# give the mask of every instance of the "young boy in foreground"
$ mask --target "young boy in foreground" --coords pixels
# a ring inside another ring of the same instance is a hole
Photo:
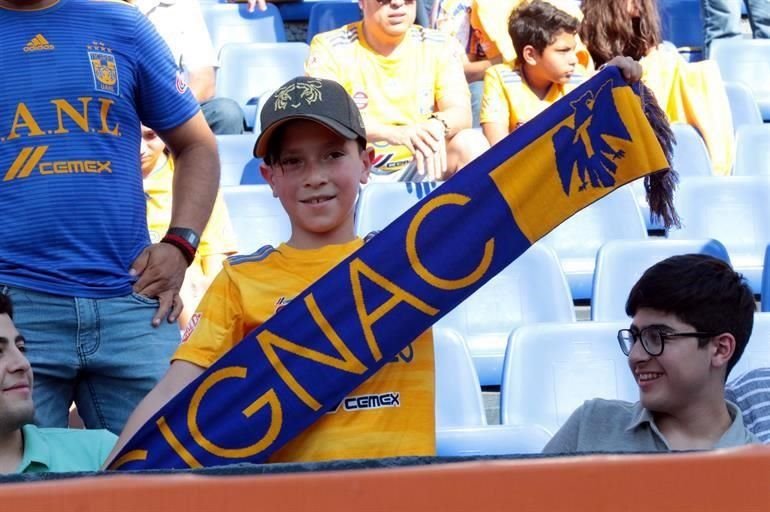
[[[352,99],[339,84],[333,81],[307,77],[298,77],[286,83],[271,96],[261,114],[262,132],[255,147],[255,155],[264,159],[261,173],[290,218],[292,233],[290,239],[277,247],[265,246],[250,255],[233,257],[228,260],[202,300],[164,378],[139,406],[127,423],[114,453],[163,405],[251,331],[263,323],[320,277],[364,244],[354,233],[354,209],[359,186],[367,182],[374,152],[366,146],[366,134],[360,114]],[[396,358],[358,388],[335,409],[331,411],[274,455],[272,462],[309,461],[435,454],[433,346],[431,332],[427,331],[412,343],[413,358]],[[356,400],[356,396],[398,395],[400,400],[385,407],[367,407],[373,400]]]
[[[626,304],[626,313],[633,318],[630,328],[618,331],[619,348],[628,356],[628,364],[639,387],[640,400],[633,404],[625,401],[596,399],[588,401],[578,408],[545,447],[544,453],[617,452],[663,452],[733,447],[756,442],[757,438],[745,428],[739,408],[724,398],[726,377],[741,357],[751,333],[755,306],[753,294],[741,276],[726,263],[710,256],[690,254],[668,258],[647,270],[632,289]]]

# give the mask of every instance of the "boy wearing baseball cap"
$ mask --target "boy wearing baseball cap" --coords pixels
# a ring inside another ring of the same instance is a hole
[[[354,209],[359,186],[367,182],[374,152],[366,146],[366,134],[358,108],[342,86],[334,81],[300,76],[284,84],[269,99],[261,114],[262,131],[255,146],[254,155],[265,159],[260,171],[291,220],[291,238],[277,247],[265,246],[250,255],[230,257],[204,296],[164,378],[132,414],[113,454],[117,452],[151,415],[237,343],[365,242],[354,234]],[[271,462],[312,461],[435,454],[433,339],[428,331],[312,426],[273,455]]]

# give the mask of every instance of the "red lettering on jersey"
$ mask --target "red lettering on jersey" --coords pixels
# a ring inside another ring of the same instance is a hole
[[[197,312],[192,315],[186,327],[182,337],[181,344],[187,341],[197,326],[201,317],[201,312]]]

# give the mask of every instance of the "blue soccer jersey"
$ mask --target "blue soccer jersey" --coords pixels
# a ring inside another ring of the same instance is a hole
[[[171,53],[149,21],[136,8],[119,0],[59,0],[54,6],[35,11],[0,10],[0,199],[4,211],[0,229],[0,283],[61,295],[100,298],[129,294],[132,280],[128,273],[131,263],[149,243],[139,158],[140,122],[160,131],[177,127],[193,117],[200,108],[179,74]]]

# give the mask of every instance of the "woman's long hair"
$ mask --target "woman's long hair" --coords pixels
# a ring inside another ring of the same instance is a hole
[[[580,37],[587,47],[596,65],[600,66],[615,56],[628,56],[638,60],[645,56],[649,51],[659,45],[662,40],[659,14],[655,0],[633,0],[639,10],[639,17],[632,17],[627,9],[628,0],[582,0],[582,9],[584,16],[580,30]]]

